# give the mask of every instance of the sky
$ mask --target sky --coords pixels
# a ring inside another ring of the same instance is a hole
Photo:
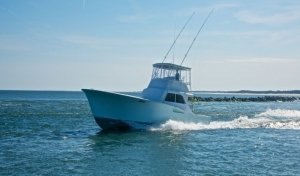
[[[300,0],[254,0],[250,1],[240,0],[211,0],[207,1],[189,0],[116,0],[112,1],[104,0],[0,0],[0,90],[79,90],[83,88],[90,88],[111,91],[141,91],[147,86],[150,80],[152,69],[152,64],[162,61],[167,51],[187,19],[195,12],[194,16],[178,40],[166,61],[179,64],[196,34],[209,12],[214,9],[213,13],[202,30],[188,55],[184,65],[192,68],[192,90],[289,90],[300,89]]]

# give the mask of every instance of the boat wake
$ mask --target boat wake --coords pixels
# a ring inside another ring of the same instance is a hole
[[[181,131],[200,130],[223,129],[242,129],[261,128],[284,129],[291,129],[300,130],[300,110],[291,110],[277,109],[273,110],[269,108],[267,111],[263,112],[252,117],[245,116],[241,116],[231,121],[211,121],[210,123],[206,124],[199,122],[200,123],[190,122],[185,122],[181,121],[169,120],[165,123],[156,128],[151,128],[152,131]]]

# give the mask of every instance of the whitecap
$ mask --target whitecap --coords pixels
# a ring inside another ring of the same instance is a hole
[[[299,110],[295,110],[279,109],[268,109],[268,110],[257,115],[255,116],[258,117],[278,117],[295,118],[300,118],[300,112]]]

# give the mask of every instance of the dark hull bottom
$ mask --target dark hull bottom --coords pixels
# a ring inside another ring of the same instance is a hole
[[[110,131],[124,131],[132,129],[140,128],[142,125],[143,127],[147,126],[152,125],[147,123],[129,122],[124,122],[124,121],[107,118],[95,117],[95,120],[98,125],[103,129],[101,130]]]
[[[104,130],[111,130],[116,131],[114,130],[119,130],[123,131],[124,130],[128,130],[132,128],[127,124],[119,120],[117,120],[106,118],[95,118],[96,123]]]

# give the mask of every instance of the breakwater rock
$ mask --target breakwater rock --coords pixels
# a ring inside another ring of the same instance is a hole
[[[199,97],[195,96],[189,98],[189,101],[196,102],[291,102],[295,101],[300,100],[300,97],[284,96],[268,96],[250,97],[241,97],[243,98],[237,97]]]

